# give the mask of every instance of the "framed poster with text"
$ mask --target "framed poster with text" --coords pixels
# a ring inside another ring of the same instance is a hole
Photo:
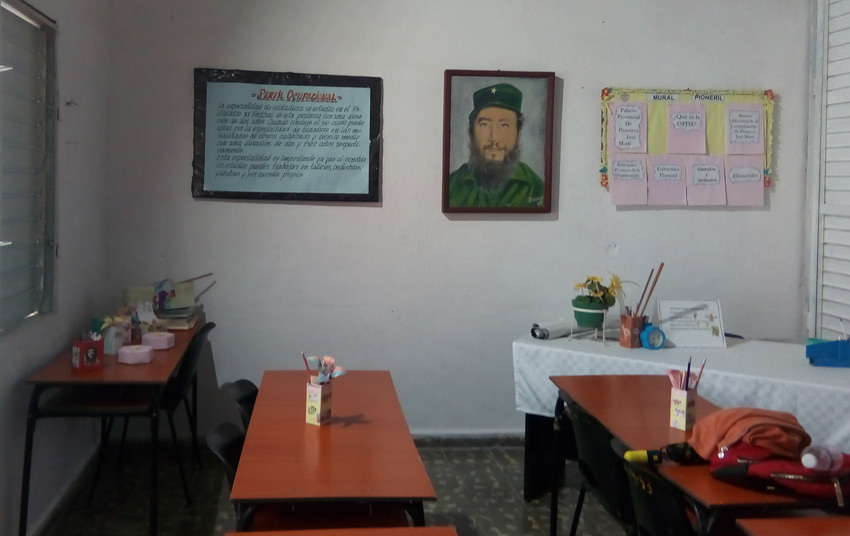
[[[381,78],[196,68],[194,72],[194,142],[192,194],[196,198],[214,198],[347,202],[379,202],[382,82]]]

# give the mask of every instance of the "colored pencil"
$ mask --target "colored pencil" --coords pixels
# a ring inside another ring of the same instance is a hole
[[[706,358],[704,358],[698,374],[696,380],[694,389],[696,390],[697,389],[704,369],[706,362]]]

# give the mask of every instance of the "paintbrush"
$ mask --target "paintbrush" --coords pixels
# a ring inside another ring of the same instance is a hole
[[[650,298],[653,292],[659,278],[664,265],[663,261],[659,266],[658,270],[655,275],[652,285],[646,298],[646,302],[643,304],[643,308],[639,311],[638,316],[643,316],[646,307],[650,301]]]
[[[641,296],[634,311],[636,313],[640,312],[641,305],[648,288],[654,272],[654,267],[650,272],[649,276],[646,282]]]

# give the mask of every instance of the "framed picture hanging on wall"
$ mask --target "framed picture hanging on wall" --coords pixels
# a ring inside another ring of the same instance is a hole
[[[442,210],[446,213],[547,213],[551,211],[554,90],[555,75],[551,72],[528,72],[445,70],[444,107]]]
[[[381,122],[382,82],[381,78],[196,68],[194,72],[194,146],[192,194],[196,198],[211,198],[351,202],[378,202],[380,198]]]

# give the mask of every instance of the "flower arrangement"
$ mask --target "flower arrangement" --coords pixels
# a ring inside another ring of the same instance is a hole
[[[579,283],[575,286],[575,290],[580,290],[582,293],[575,297],[573,301],[574,306],[590,306],[596,304],[603,304],[607,308],[615,304],[617,298],[622,292],[622,283],[619,277],[615,274],[611,274],[610,282],[607,286],[603,284],[602,278],[598,276],[588,276],[584,282]]]
[[[345,369],[335,364],[335,358],[331,356],[322,356],[324,357],[312,356],[307,357],[302,351],[302,356],[309,375],[311,371],[310,365],[314,365],[318,371],[317,383],[322,384],[329,383],[332,379],[347,373]]]

